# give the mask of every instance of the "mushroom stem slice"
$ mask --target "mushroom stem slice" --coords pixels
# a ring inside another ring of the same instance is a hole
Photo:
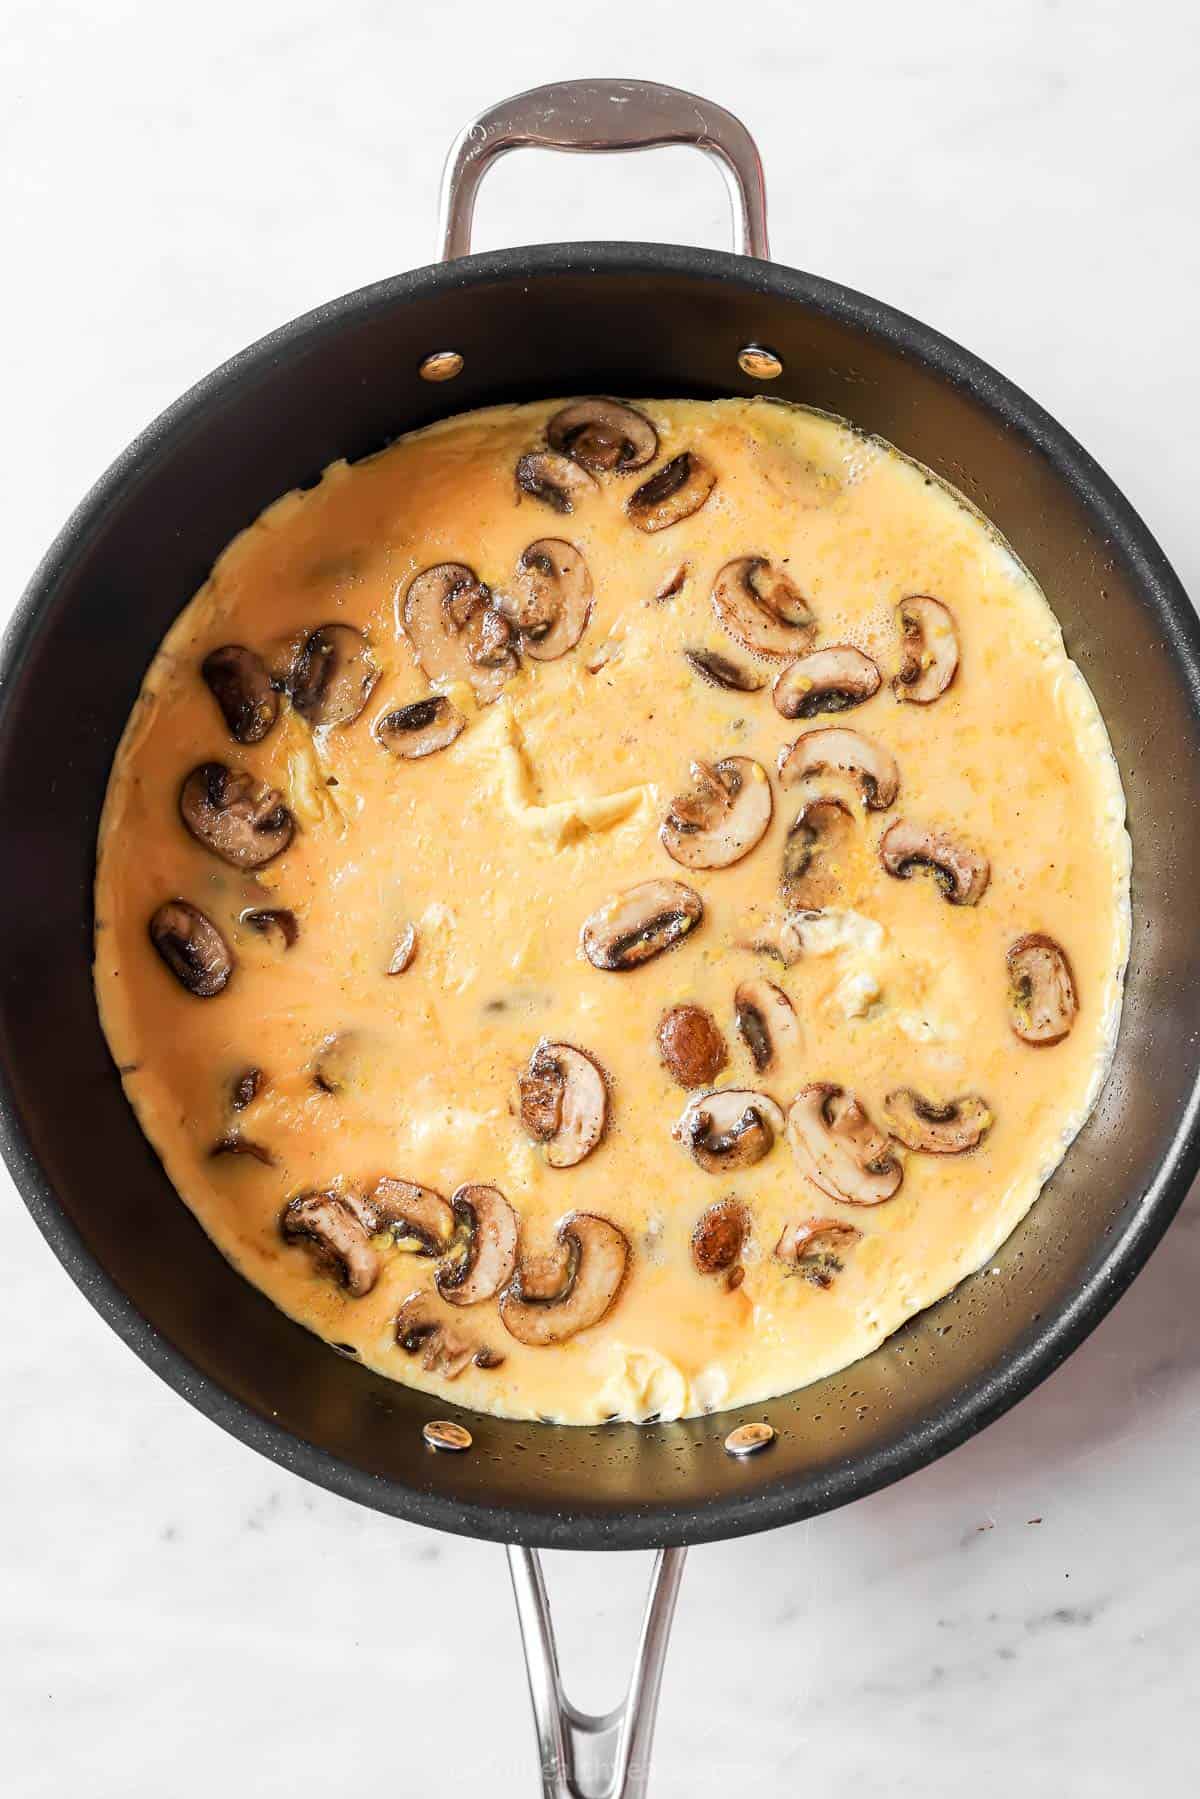
[[[841,885],[835,858],[838,851],[844,850],[853,824],[853,815],[846,803],[836,796],[819,795],[806,803],[789,829],[785,842],[780,885],[790,906],[810,909],[824,907],[834,898]]]
[[[602,397],[591,397],[574,401],[553,415],[547,426],[547,440],[553,450],[561,452],[586,469],[598,474],[631,472],[649,464],[658,452],[658,438],[654,427],[644,415],[620,401]]]
[[[790,747],[785,745],[780,753],[778,771],[781,783],[788,787],[810,776],[831,770],[855,779],[868,809],[881,810],[892,805],[899,790],[900,778],[897,760],[885,746],[857,731],[842,727],[823,727],[802,734]]]
[[[894,878],[907,879],[917,872],[927,872],[932,875],[948,903],[959,906],[975,906],[983,895],[990,880],[990,865],[987,858],[950,833],[925,827],[906,819],[896,819],[880,838],[879,853],[883,869]]]
[[[498,596],[497,604],[520,632],[525,651],[537,661],[556,660],[579,643],[589,620],[593,603],[592,583],[585,558],[573,544],[559,538],[543,538],[527,546],[517,564],[516,597]]]
[[[447,1302],[464,1308],[490,1299],[513,1277],[517,1259],[518,1227],[516,1215],[502,1193],[491,1185],[467,1184],[459,1188],[452,1198],[453,1215],[467,1235],[463,1256],[440,1266],[435,1277],[438,1291]]]
[[[735,992],[735,1018],[737,1029],[751,1056],[757,1073],[768,1073],[781,1059],[795,1053],[800,1043],[800,1026],[790,998],[777,984],[757,976],[740,983]]]
[[[604,904],[585,921],[581,933],[581,944],[588,961],[599,970],[622,972],[630,970],[678,944],[701,921],[704,905],[695,890],[673,880],[653,880],[634,886]]]
[[[706,503],[716,485],[716,472],[693,451],[684,451],[667,463],[637,489],[627,503],[628,515],[637,528],[646,533],[654,533],[670,527],[692,515]]]
[[[332,622],[308,635],[288,681],[294,707],[311,725],[331,727],[349,724],[361,714],[380,674],[365,635],[352,626]]]
[[[416,1239],[422,1246],[421,1253],[427,1255],[443,1254],[450,1245],[455,1231],[456,1217],[451,1205],[440,1193],[423,1185],[400,1178],[384,1176],[375,1185],[369,1201],[375,1216],[374,1230],[389,1229],[396,1235]]]
[[[543,1039],[535,1048],[519,1081],[522,1120],[530,1134],[544,1143],[546,1163],[555,1168],[571,1168],[585,1159],[600,1142],[607,1124],[608,1096],[604,1075],[590,1056],[571,1045]]]
[[[688,648],[683,651],[686,660],[698,675],[710,685],[730,691],[749,693],[760,691],[766,679],[753,670],[743,667],[717,652],[701,648],[697,649]]]
[[[589,1213],[572,1213],[561,1221],[555,1235],[569,1253],[565,1282],[556,1292],[535,1298],[526,1293],[521,1265],[500,1300],[500,1316],[506,1328],[518,1341],[534,1347],[560,1343],[599,1322],[615,1303],[628,1270],[631,1248],[623,1232],[605,1218]]]
[[[352,1297],[361,1297],[370,1292],[379,1276],[379,1257],[370,1240],[377,1225],[371,1208],[358,1194],[328,1191],[299,1194],[285,1205],[280,1222],[285,1241],[308,1247],[319,1268],[333,1271]]]
[[[756,1091],[722,1088],[692,1098],[673,1129],[673,1136],[687,1148],[699,1166],[709,1173],[723,1174],[754,1165],[769,1153],[778,1137],[783,1135],[786,1121],[782,1110],[771,1097]]]
[[[791,663],[777,677],[773,691],[774,704],[782,716],[791,719],[808,719],[820,714],[841,712],[862,704],[878,691],[881,681],[880,671],[872,659],[853,646],[839,645],[818,650]]]
[[[518,489],[564,515],[571,515],[577,505],[598,489],[598,483],[586,469],[566,456],[552,451],[542,451],[524,454],[516,464],[516,478]]]
[[[210,762],[193,769],[180,787],[179,813],[186,828],[205,848],[233,866],[248,869],[261,867],[283,852],[291,842],[296,822],[278,792],[246,771],[235,771],[218,762]]]
[[[749,1221],[744,1207],[737,1199],[726,1198],[711,1205],[702,1213],[692,1233],[691,1250],[694,1263],[699,1273],[707,1275],[729,1271],[739,1261],[749,1228]]]
[[[233,956],[220,931],[201,910],[185,900],[176,898],[162,904],[151,917],[148,928],[152,944],[170,971],[189,993],[202,998],[214,997],[226,987],[233,970]]]
[[[790,1220],[785,1226],[773,1252],[776,1259],[791,1265],[815,1286],[827,1291],[844,1266],[842,1257],[863,1235],[857,1227],[839,1220],[824,1218],[809,1218],[802,1220]]]
[[[758,845],[769,826],[773,811],[773,797],[769,777],[760,764],[749,757],[732,757],[711,765],[696,761],[691,764],[692,790],[675,798],[660,829],[660,839],[671,858],[688,868],[724,868],[738,861]]]
[[[262,741],[275,726],[279,713],[279,699],[262,658],[244,646],[231,644],[215,649],[206,656],[201,665],[201,675],[213,694],[231,735],[239,744],[251,745]]]
[[[373,735],[382,746],[403,759],[420,759],[447,748],[463,731],[467,720],[445,696],[435,695],[416,701],[382,716],[374,726]]]
[[[975,1149],[993,1124],[993,1116],[985,1101],[977,1095],[965,1095],[941,1105],[928,1101],[912,1088],[901,1088],[888,1093],[884,1103],[884,1111],[891,1133],[912,1150],[940,1154],[957,1154]]]
[[[465,564],[443,563],[422,571],[410,584],[404,603],[404,628],[419,666],[430,681],[468,681],[480,706],[493,702],[519,667],[511,624],[494,606],[490,589]]]
[[[1034,1046],[1047,1047],[1062,1041],[1071,1030],[1079,1008],[1072,971],[1065,951],[1052,937],[1039,932],[1024,935],[1012,944],[1007,954],[1007,965],[1010,981],[1009,1007],[1012,1029],[1021,1040]]]
[[[396,1343],[407,1355],[421,1355],[423,1368],[448,1380],[454,1380],[472,1363],[481,1368],[496,1368],[505,1359],[464,1328],[460,1320],[442,1309],[435,1295],[426,1291],[417,1291],[408,1297],[398,1312],[395,1327]]]
[[[874,1205],[891,1198],[902,1184],[903,1170],[889,1138],[874,1125],[856,1097],[833,1084],[814,1083],[803,1088],[792,1103],[787,1120],[788,1137],[801,1170],[827,1197],[853,1204]]]
[[[898,699],[921,704],[930,704],[941,696],[953,681],[959,665],[959,647],[955,620],[949,609],[937,599],[926,595],[913,595],[901,601],[898,613],[902,636],[902,663],[893,681],[893,689]]]
[[[720,624],[742,647],[765,659],[790,659],[809,649],[819,627],[810,606],[783,568],[760,554],[737,558],[724,565],[717,575],[712,592],[712,606]]]

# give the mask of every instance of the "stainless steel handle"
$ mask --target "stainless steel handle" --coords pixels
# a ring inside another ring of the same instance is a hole
[[[673,144],[699,148],[716,162],[724,176],[732,208],[735,243],[743,254],[765,260],[769,257],[763,168],[756,144],[744,124],[726,109],[686,91],[655,83],[632,80],[574,80],[534,88],[487,109],[462,130],[446,162],[441,199],[441,236],[445,261],[469,254],[476,194],[487,168],[499,157],[516,148],[531,147],[570,152],[636,151]]]
[[[541,1762],[543,1799],[645,1799],[662,1669],[687,1549],[659,1550],[652,1577],[634,1667],[624,1702],[609,1713],[597,1716],[582,1712],[567,1699],[563,1689],[548,1598],[538,1551],[512,1546],[508,1555],[524,1648]]]

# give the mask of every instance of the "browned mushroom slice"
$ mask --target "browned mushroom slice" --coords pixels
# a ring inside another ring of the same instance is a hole
[[[567,456],[551,451],[541,451],[523,455],[516,464],[516,481],[520,490],[565,515],[571,514],[577,505],[597,489],[598,484],[588,471]]]
[[[977,1095],[966,1095],[940,1105],[927,1100],[910,1087],[889,1092],[884,1103],[884,1112],[891,1133],[912,1150],[940,1154],[958,1154],[975,1149],[993,1124],[993,1116],[985,1101]]]
[[[441,1194],[421,1184],[385,1175],[376,1184],[370,1196],[369,1204],[373,1213],[372,1232],[387,1228],[398,1238],[415,1239],[421,1246],[421,1253],[427,1255],[442,1254],[449,1248],[455,1231],[456,1217],[451,1205]]]
[[[239,743],[249,745],[262,741],[277,723],[280,699],[260,656],[241,645],[225,645],[209,653],[201,664],[201,675],[212,692],[232,737]]]
[[[875,1126],[855,1096],[832,1084],[815,1083],[804,1087],[793,1101],[787,1117],[788,1136],[798,1164],[811,1181],[827,1196],[851,1204],[874,1205],[891,1198],[902,1184],[903,1170],[893,1151],[892,1140]]]
[[[845,849],[855,823],[849,807],[837,797],[821,795],[807,802],[789,829],[785,842],[780,883],[790,905],[806,908],[821,908],[828,904],[840,887],[837,858]]]
[[[520,632],[524,649],[535,660],[555,660],[577,645],[587,625],[593,605],[593,587],[585,559],[576,547],[562,539],[544,538],[529,545],[521,555],[517,567],[515,596],[498,598],[497,603]]]
[[[711,597],[714,611],[723,628],[747,650],[766,659],[790,659],[809,649],[819,627],[809,604],[781,566],[760,555],[742,556],[724,565],[716,577]]]
[[[463,1307],[489,1300],[511,1279],[517,1263],[518,1223],[513,1209],[495,1186],[469,1183],[459,1188],[452,1198],[453,1214],[467,1237],[463,1254],[439,1267],[435,1278],[440,1295],[452,1305]]]
[[[857,1227],[838,1220],[810,1218],[786,1223],[773,1253],[778,1260],[790,1264],[815,1286],[827,1291],[844,1266],[842,1257],[863,1235]]]
[[[243,1111],[255,1100],[266,1085],[266,1078],[261,1067],[249,1067],[236,1076],[231,1084],[230,1094],[232,1107],[236,1111]]]
[[[800,1028],[791,1000],[777,984],[762,978],[753,978],[740,983],[735,992],[735,1020],[738,1031],[750,1054],[758,1074],[766,1073],[799,1047]]]
[[[674,1128],[672,1135],[686,1147],[700,1167],[712,1174],[723,1174],[754,1165],[768,1154],[785,1130],[785,1117],[780,1107],[768,1095],[748,1090],[721,1088],[691,1099]]]
[[[733,757],[711,765],[695,760],[691,765],[692,790],[673,799],[659,834],[667,853],[682,866],[695,869],[724,868],[738,861],[758,845],[770,824],[773,811],[773,797],[769,777],[760,764],[748,757]]]
[[[333,1190],[300,1194],[286,1204],[280,1220],[283,1239],[308,1248],[319,1268],[332,1271],[352,1296],[361,1297],[370,1292],[378,1279],[380,1260],[371,1240],[377,1224],[370,1204],[354,1192],[338,1193]]]
[[[672,880],[653,880],[634,886],[603,905],[583,923],[580,942],[587,958],[597,969],[608,971],[629,971],[677,944],[702,920],[703,904],[698,893],[683,884]]]
[[[366,636],[352,626],[335,623],[322,626],[308,636],[291,672],[289,686],[294,707],[312,726],[345,726],[358,717],[366,705],[379,673]]]
[[[420,759],[447,748],[463,731],[467,720],[445,696],[431,696],[388,713],[379,719],[374,728],[374,735],[381,745],[403,759]]]
[[[410,921],[398,936],[385,973],[391,976],[406,972],[414,960],[417,946],[417,934],[415,926]]]
[[[858,731],[842,727],[824,727],[801,734],[790,747],[785,745],[779,756],[778,772],[782,785],[790,786],[809,776],[831,770],[856,780],[868,809],[883,810],[893,804],[899,790],[900,778],[897,761],[886,747]]]
[[[240,914],[239,921],[260,935],[274,940],[282,950],[290,949],[298,941],[299,929],[295,913],[288,908],[250,908]]]
[[[405,1353],[414,1356],[420,1353],[423,1368],[448,1380],[456,1379],[470,1364],[486,1369],[500,1366],[504,1358],[465,1328],[460,1319],[445,1311],[434,1294],[419,1290],[408,1297],[397,1314],[395,1329],[396,1342]]]
[[[628,1269],[630,1250],[626,1235],[608,1220],[594,1214],[574,1213],[561,1220],[556,1235],[569,1254],[562,1287],[551,1293],[531,1297],[524,1284],[521,1265],[500,1300],[500,1316],[506,1328],[519,1341],[533,1347],[558,1344],[599,1322],[615,1303]]]
[[[691,1250],[695,1266],[702,1275],[727,1272],[739,1261],[748,1231],[748,1221],[745,1209],[736,1199],[724,1199],[708,1207],[701,1215],[692,1233]]]
[[[632,522],[643,532],[655,533],[679,523],[699,510],[707,501],[716,485],[716,472],[693,451],[684,451],[667,463],[637,489],[627,503],[627,512]]]
[[[265,1146],[245,1136],[239,1132],[226,1134],[215,1141],[209,1151],[210,1160],[226,1156],[248,1156],[267,1166],[274,1166],[274,1157]]]
[[[657,1040],[663,1062],[676,1081],[685,1088],[709,1086],[728,1061],[728,1050],[723,1036],[711,1014],[705,1008],[693,1003],[683,1003],[670,1008],[663,1014],[658,1027]]]
[[[430,681],[468,681],[482,706],[495,700],[518,667],[513,627],[493,603],[491,591],[465,564],[443,563],[423,571],[411,582],[404,604],[404,627],[418,663]]]
[[[879,845],[880,860],[886,872],[897,879],[907,879],[917,872],[929,872],[947,900],[952,905],[975,906],[986,890],[990,877],[990,865],[987,858],[950,833],[921,826],[906,819],[898,819],[884,832]]]
[[[586,1158],[601,1140],[607,1123],[608,1095],[603,1074],[592,1058],[572,1045],[542,1040],[535,1048],[519,1080],[522,1121],[530,1134],[545,1144],[545,1159],[552,1168],[571,1168]]]
[[[793,662],[780,673],[773,688],[774,705],[783,717],[791,719],[808,719],[820,714],[841,712],[862,704],[877,692],[881,679],[878,667],[868,656],[853,646],[838,645],[816,651]]]
[[[186,900],[176,898],[162,904],[151,917],[148,928],[152,944],[166,965],[188,992],[203,998],[216,996],[225,988],[234,969],[232,953],[218,929],[202,911]]]
[[[1079,1008],[1072,972],[1066,953],[1054,939],[1042,933],[1029,933],[1015,941],[1006,955],[1010,982],[1010,1017],[1013,1030],[1027,1044],[1046,1047],[1060,1042],[1071,1030]]]
[[[765,677],[748,668],[744,668],[719,653],[704,649],[684,649],[684,656],[689,664],[708,684],[730,691],[750,693],[759,691],[765,684]]]
[[[572,402],[553,415],[547,426],[547,440],[553,450],[563,452],[581,466],[598,474],[631,472],[647,465],[658,452],[658,438],[654,427],[644,415],[619,401],[602,397],[591,397]]]
[[[892,685],[898,699],[927,705],[939,698],[953,681],[959,664],[958,636],[953,615],[943,603],[931,596],[915,595],[902,600],[899,611],[902,640],[902,663]]]
[[[186,828],[205,848],[237,868],[253,869],[265,865],[289,847],[294,831],[294,820],[278,792],[247,771],[233,771],[220,762],[210,762],[193,769],[182,785],[179,798],[179,813]]]

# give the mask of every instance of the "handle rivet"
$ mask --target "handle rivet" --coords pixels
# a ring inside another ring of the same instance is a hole
[[[429,382],[441,382],[453,379],[461,373],[464,365],[464,357],[456,351],[446,350],[430,354],[419,365],[420,378]]]
[[[751,344],[745,346],[739,351],[737,361],[742,372],[754,379],[766,381],[778,378],[783,373],[783,364],[778,355],[763,346]]]
[[[764,1449],[774,1440],[775,1431],[767,1422],[756,1422],[741,1426],[729,1433],[724,1442],[725,1451],[732,1456],[742,1457],[754,1454]]]
[[[435,1420],[427,1423],[423,1428],[423,1439],[430,1448],[441,1451],[462,1452],[468,1450],[472,1445],[473,1440],[470,1431],[452,1421]]]

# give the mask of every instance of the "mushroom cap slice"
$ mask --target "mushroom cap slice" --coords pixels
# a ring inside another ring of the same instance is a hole
[[[780,565],[759,554],[735,558],[723,566],[716,577],[711,597],[713,609],[722,627],[747,650],[765,659],[791,659],[809,649],[819,627],[809,604]]]
[[[938,699],[953,681],[959,665],[959,650],[957,630],[953,614],[941,601],[926,595],[907,596],[900,604],[899,615],[902,638],[902,663],[893,681],[893,689],[898,699],[927,705]]]
[[[703,903],[696,891],[674,880],[660,879],[641,883],[616,896],[592,913],[581,928],[581,945],[590,964],[603,971],[629,971],[677,944],[699,923],[703,915]]]
[[[554,451],[539,451],[522,455],[516,466],[516,479],[519,490],[542,502],[561,514],[570,515],[581,501],[597,490],[598,484],[592,475],[576,461]]]
[[[660,830],[660,839],[671,858],[685,867],[696,869],[724,868],[738,861],[756,847],[769,827],[773,812],[773,795],[766,769],[749,757],[732,757],[711,765],[696,760],[691,763],[693,786],[689,792],[675,797]]]
[[[1015,1033],[1021,1040],[1034,1046],[1047,1047],[1060,1042],[1071,1030],[1079,1008],[1072,971],[1066,953],[1053,938],[1043,933],[1029,933],[1015,941],[1006,954],[1010,983],[1010,1022]]]
[[[726,1198],[711,1205],[702,1213],[692,1233],[691,1250],[694,1264],[701,1275],[726,1272],[739,1261],[750,1223],[744,1206],[736,1199]]]
[[[506,1328],[517,1340],[530,1346],[546,1346],[560,1343],[600,1321],[616,1301],[628,1269],[631,1248],[623,1232],[604,1217],[587,1213],[573,1213],[561,1220],[555,1236],[569,1254],[564,1282],[555,1292],[531,1296],[523,1283],[523,1265],[519,1265],[513,1278],[500,1300],[500,1316]]]
[[[275,726],[279,713],[279,697],[262,658],[244,646],[231,644],[215,649],[206,656],[201,665],[201,675],[213,694],[231,735],[239,743],[249,745],[262,741]]]
[[[572,1045],[542,1039],[535,1048],[519,1081],[522,1121],[530,1134],[544,1143],[546,1163],[555,1168],[570,1168],[584,1160],[600,1142],[607,1124],[608,1096],[604,1075],[592,1058]]]
[[[465,564],[443,563],[422,571],[411,582],[404,603],[404,627],[419,666],[430,681],[468,681],[480,706],[493,702],[519,667],[512,625],[494,605],[490,589]]]
[[[466,721],[462,714],[444,695],[432,695],[381,716],[375,724],[373,734],[382,746],[403,759],[420,759],[444,749],[456,740],[465,727]]]
[[[765,1157],[785,1131],[785,1114],[773,1099],[761,1092],[723,1087],[694,1097],[685,1108],[672,1132],[707,1173],[723,1174],[754,1165]]]
[[[892,1197],[902,1183],[903,1169],[893,1150],[891,1139],[874,1125],[856,1097],[834,1084],[814,1083],[802,1088],[793,1101],[787,1116],[787,1133],[797,1161],[803,1171],[826,1196],[852,1204],[875,1205]]]
[[[175,898],[158,907],[149,921],[148,930],[152,944],[170,971],[187,991],[200,998],[214,997],[226,987],[233,970],[233,956],[220,931],[202,911],[186,900]]]
[[[501,1192],[492,1185],[466,1184],[458,1188],[451,1201],[455,1218],[468,1235],[464,1254],[453,1262],[442,1263],[435,1277],[438,1291],[447,1302],[464,1308],[490,1299],[511,1280],[517,1261],[518,1229],[516,1214]]]
[[[804,952],[803,934],[800,927],[806,915],[804,911],[794,913],[789,911],[785,916],[773,915],[763,920],[751,935],[739,940],[737,947],[767,956],[788,969],[800,960]]]
[[[333,1270],[352,1297],[362,1297],[374,1288],[380,1268],[379,1256],[370,1240],[376,1226],[370,1207],[357,1194],[329,1191],[299,1194],[284,1207],[280,1222],[284,1240],[309,1247],[318,1266]]]
[[[247,926],[257,934],[270,939],[277,938],[280,948],[286,951],[294,946],[299,938],[299,926],[294,911],[288,908],[248,908],[239,915],[239,923]]]
[[[630,472],[650,464],[658,450],[658,438],[654,427],[644,415],[620,401],[603,397],[589,397],[572,402],[553,415],[547,426],[547,440],[553,450],[562,452],[584,468],[599,474]]]
[[[730,691],[749,693],[760,691],[765,684],[765,678],[752,669],[744,668],[721,654],[710,650],[688,648],[683,651],[686,660],[698,675],[710,685]]]
[[[586,561],[577,547],[562,539],[544,538],[530,544],[522,553],[516,569],[516,597],[502,596],[496,602],[520,632],[524,650],[535,660],[555,660],[577,645],[589,621],[593,603],[593,587]]]
[[[880,671],[872,659],[854,646],[837,645],[815,651],[792,662],[777,677],[773,691],[774,704],[783,717],[806,719],[822,714],[840,712],[861,705],[878,691],[881,681]]]
[[[891,1133],[912,1150],[938,1154],[959,1154],[975,1149],[993,1124],[993,1116],[985,1101],[977,1095],[965,1095],[940,1105],[930,1102],[912,1088],[900,1088],[889,1093],[884,1100],[884,1112]]]
[[[807,777],[830,770],[847,775],[855,780],[869,809],[882,811],[893,804],[899,790],[900,776],[896,759],[886,747],[858,731],[842,727],[824,727],[801,734],[791,746],[784,746],[779,755],[778,772],[781,784],[790,786]]]
[[[218,762],[210,762],[193,769],[182,784],[179,799],[180,817],[188,830],[205,848],[237,868],[253,869],[264,865],[286,850],[294,834],[294,820],[278,792],[247,771],[235,771]]]
[[[757,1073],[763,1074],[775,1067],[781,1059],[794,1052],[800,1045],[800,1026],[790,997],[776,984],[760,976],[740,982],[735,992],[735,1018],[737,1029],[751,1056]]]
[[[375,1185],[368,1203],[374,1214],[374,1230],[389,1229],[396,1235],[414,1238],[422,1245],[421,1253],[427,1255],[441,1254],[450,1246],[456,1226],[456,1217],[451,1205],[440,1193],[423,1185],[400,1178],[384,1176]]]
[[[836,866],[830,855],[843,848],[854,824],[853,813],[838,796],[819,795],[805,804],[789,829],[785,842],[780,884],[791,906],[808,909],[826,907],[840,887]]]
[[[343,623],[330,623],[319,628],[307,637],[291,672],[288,683],[294,707],[311,725],[329,727],[349,724],[361,714],[376,683],[379,671],[364,633]]]
[[[809,1218],[801,1220],[790,1220],[785,1225],[773,1253],[776,1259],[791,1264],[816,1286],[827,1291],[836,1275],[842,1271],[842,1255],[861,1239],[863,1233],[857,1227],[843,1221],[826,1218]]]
[[[657,1032],[657,1041],[663,1062],[675,1080],[685,1088],[709,1086],[728,1061],[728,1050],[723,1036],[711,1014],[703,1007],[691,1002],[671,1006],[661,1017]]]
[[[914,872],[927,871],[932,875],[949,904],[973,907],[985,893],[990,877],[990,863],[986,857],[947,831],[929,829],[904,818],[893,821],[880,839],[879,854],[883,869],[895,879],[909,879]]]
[[[435,1294],[420,1290],[408,1296],[398,1312],[395,1325],[395,1337],[398,1346],[409,1355],[421,1354],[423,1368],[448,1380],[456,1379],[471,1362],[482,1369],[498,1367],[504,1358],[492,1350],[464,1327],[461,1320],[444,1310]]]
[[[648,533],[656,533],[680,522],[698,511],[707,501],[716,485],[716,472],[694,451],[682,451],[637,488],[627,503],[627,515],[639,530]]]

